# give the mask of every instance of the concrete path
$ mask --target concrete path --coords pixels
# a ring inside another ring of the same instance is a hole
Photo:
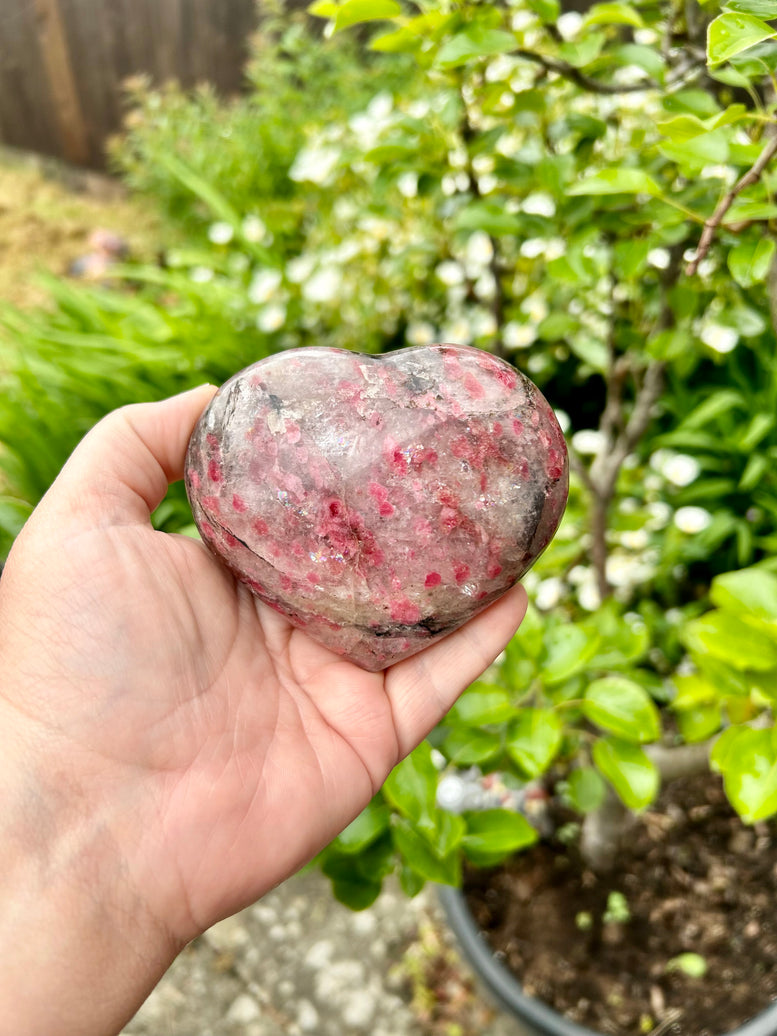
[[[367,911],[352,913],[333,900],[328,881],[316,871],[295,876],[248,910],[215,926],[186,949],[126,1029],[123,1036],[368,1036],[522,1036],[514,1022],[492,1009],[476,990],[469,969],[457,956],[432,889],[411,900],[391,888]]]

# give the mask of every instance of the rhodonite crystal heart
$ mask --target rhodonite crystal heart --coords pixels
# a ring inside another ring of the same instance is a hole
[[[524,574],[553,537],[566,504],[568,481],[566,446],[554,413],[537,388],[508,364],[476,348],[454,345],[434,345],[372,356],[313,346],[276,355],[248,367],[223,385],[199,421],[190,442],[186,465],[186,484],[195,520],[204,541],[256,595],[331,649],[371,671],[379,670],[448,634],[501,595]]]

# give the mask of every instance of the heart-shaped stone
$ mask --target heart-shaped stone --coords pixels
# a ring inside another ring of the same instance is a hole
[[[326,646],[371,671],[380,670],[451,632],[504,593],[525,573],[554,535],[566,504],[568,481],[566,446],[554,413],[537,388],[510,365],[478,349],[455,345],[434,345],[373,356],[314,346],[274,355],[241,371],[222,386],[197,424],[187,454],[186,483],[194,517],[204,541],[254,593]]]

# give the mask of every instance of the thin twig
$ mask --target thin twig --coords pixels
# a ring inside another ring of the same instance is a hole
[[[517,49],[509,53],[541,65],[546,71],[554,72],[571,81],[583,89],[589,92],[607,95],[614,95],[660,89],[659,84],[652,80],[626,85],[607,84],[586,75],[569,63],[549,58],[536,52],[524,49]]]
[[[686,267],[686,276],[693,276],[697,271],[699,264],[709,251],[717,230],[721,224],[726,214],[739,194],[746,188],[754,184],[759,180],[767,165],[777,152],[777,123],[771,123],[767,130],[771,138],[753,165],[723,197],[710,218],[706,221],[694,259]]]

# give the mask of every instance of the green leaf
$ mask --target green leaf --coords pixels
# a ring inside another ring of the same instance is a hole
[[[701,955],[691,952],[686,952],[672,958],[666,963],[666,972],[679,971],[691,978],[702,978],[707,974],[708,968],[707,961]]]
[[[366,880],[337,878],[332,880],[332,890],[336,899],[352,911],[360,911],[366,909],[372,905],[380,894],[383,883]]]
[[[629,742],[610,737],[597,740],[593,747],[593,759],[598,770],[611,784],[618,795],[628,808],[637,810],[646,807],[655,799],[659,788],[659,777],[657,769],[642,748]]]
[[[653,178],[643,170],[632,168],[609,168],[604,169],[574,185],[567,191],[571,195],[646,194],[656,197],[661,197],[661,190]]]
[[[679,731],[685,742],[694,743],[705,741],[720,729],[722,721],[721,707],[717,704],[709,704],[686,709],[677,713],[677,722]]]
[[[445,738],[442,744],[442,751],[451,763],[460,766],[468,766],[483,763],[497,755],[502,749],[501,735],[488,731],[468,728],[454,728]]]
[[[494,809],[466,814],[467,832],[462,841],[463,850],[471,861],[480,865],[493,865],[510,855],[535,843],[538,838],[537,832],[523,815],[508,810]]]
[[[754,240],[742,240],[729,252],[727,261],[730,272],[736,281],[743,287],[748,288],[765,280],[775,251],[775,242],[773,238],[764,237]]]
[[[528,0],[528,7],[538,15],[544,24],[555,24],[559,16],[561,10],[559,0]]]
[[[758,568],[751,568],[722,574],[713,580],[710,594],[712,602],[719,607],[735,612],[748,612],[766,620],[777,620],[777,575]]]
[[[441,860],[427,840],[420,835],[407,821],[399,819],[392,828],[392,835],[396,848],[401,854],[407,866],[425,880],[445,884],[459,885],[461,881],[461,864],[459,854],[455,851]]]
[[[765,202],[737,199],[722,220],[724,225],[734,224],[742,222],[777,219],[777,205]]]
[[[517,234],[523,225],[520,217],[505,210],[503,206],[496,202],[478,201],[465,206],[458,214],[455,223],[455,230],[464,231],[482,230],[491,235],[496,237],[507,234]]]
[[[506,747],[508,753],[527,777],[534,778],[545,772],[557,754],[561,746],[563,734],[563,726],[559,715],[552,710],[539,708],[526,708],[519,711],[517,718],[511,728]]]
[[[630,5],[622,2],[604,2],[593,5],[590,9],[583,22],[583,28],[599,24],[613,24],[628,25],[637,28],[644,28],[644,22],[638,11]]]
[[[481,57],[507,52],[516,48],[516,39],[512,34],[496,28],[475,24],[451,37],[441,48],[437,55],[435,64],[443,68],[454,68]]]
[[[732,805],[746,822],[753,823],[767,818],[777,813],[777,757],[772,730],[746,727],[731,728],[716,742],[711,755],[712,766],[722,773],[726,793]]]
[[[751,14],[732,12],[725,12],[713,20],[708,27],[707,48],[708,63],[712,65],[719,64],[764,40],[777,37],[777,31],[761,19]]]
[[[767,671],[777,667],[777,637],[772,636],[748,623],[742,618],[730,612],[711,612],[688,624],[682,634],[682,638],[691,651],[702,656],[707,654],[718,660],[726,662],[737,670]]]
[[[661,734],[660,716],[657,707],[645,690],[635,682],[620,676],[611,676],[594,681],[588,688],[585,694],[582,708],[585,715],[589,720],[605,730],[623,739],[637,743],[655,741]]]
[[[657,129],[669,139],[675,142],[685,142],[709,131],[709,127],[697,116],[689,114],[682,114],[657,123]]]
[[[335,18],[339,9],[339,4],[331,0],[318,0],[307,7],[307,12],[314,16],[329,19]]]
[[[722,128],[717,130],[707,132],[682,142],[664,142],[658,147],[662,154],[688,169],[699,170],[708,164],[722,164],[727,162],[729,158],[729,134]]]
[[[582,68],[590,64],[598,58],[608,40],[604,32],[591,32],[577,40],[566,42],[560,46],[559,51],[560,58],[576,68]]]
[[[754,15],[768,21],[777,19],[777,0],[727,0],[726,5],[727,11],[746,13]]]
[[[339,851],[348,854],[360,852],[388,828],[391,813],[389,807],[373,800],[336,838],[334,844]]]
[[[393,19],[402,13],[401,5],[395,0],[348,0],[338,8],[335,20],[335,33],[357,24],[378,20]]]
[[[478,681],[470,686],[457,701],[448,714],[445,723],[457,723],[475,727],[503,722],[511,717],[515,711],[510,696],[502,686]]]
[[[675,675],[672,679],[676,692],[671,702],[671,707],[678,711],[691,710],[716,701],[719,692],[716,684],[701,673],[694,673],[690,674]]]
[[[431,757],[431,748],[428,742],[422,742],[412,753],[396,766],[387,778],[382,789],[385,797],[400,814],[427,830],[434,830],[436,826],[434,820],[438,774]]]
[[[659,52],[651,46],[630,43],[614,48],[611,52],[613,58],[623,65],[633,65],[639,67],[658,82],[663,82],[665,71],[665,61]]]
[[[590,767],[580,767],[571,772],[567,781],[565,796],[569,801],[570,805],[579,812],[585,814],[596,810],[604,801],[605,787],[601,777],[597,771]]]
[[[636,277],[645,269],[648,253],[650,249],[650,241],[646,238],[633,237],[628,239],[617,241],[614,250],[614,266],[621,278],[628,280]]]
[[[588,633],[579,626],[569,624],[552,627],[547,630],[545,636],[545,659],[541,668],[542,676],[545,683],[550,686],[563,682],[576,673],[583,670],[598,648],[599,638],[596,633]]]

